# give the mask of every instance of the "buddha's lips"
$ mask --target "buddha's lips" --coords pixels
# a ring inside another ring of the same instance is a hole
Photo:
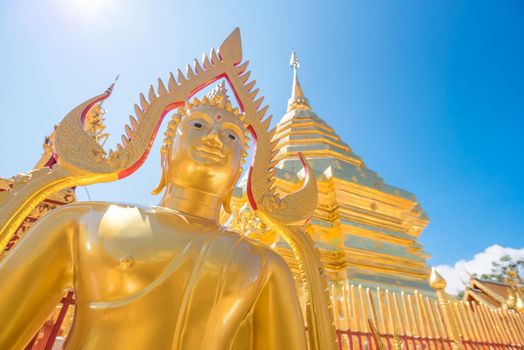
[[[222,152],[222,151],[217,148],[213,148],[205,146],[199,146],[194,146],[195,150],[199,151],[212,160],[221,161],[225,158],[225,156]]]

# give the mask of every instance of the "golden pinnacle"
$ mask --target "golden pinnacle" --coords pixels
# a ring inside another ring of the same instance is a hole
[[[447,283],[445,279],[438,273],[434,267],[431,270],[429,281],[430,286],[435,290],[445,289],[447,285]]]

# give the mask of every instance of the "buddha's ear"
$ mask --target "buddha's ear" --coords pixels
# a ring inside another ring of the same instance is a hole
[[[153,195],[157,195],[161,193],[165,187],[166,185],[166,177],[165,172],[163,169],[160,181],[156,188],[150,193]]]

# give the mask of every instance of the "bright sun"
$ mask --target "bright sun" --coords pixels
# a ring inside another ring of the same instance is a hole
[[[113,1],[109,0],[62,0],[63,4],[70,9],[71,15],[89,20],[99,15],[110,8],[112,5]]]

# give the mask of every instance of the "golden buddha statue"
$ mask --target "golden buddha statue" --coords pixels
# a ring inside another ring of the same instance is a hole
[[[108,97],[111,91],[82,103],[62,121],[56,132],[56,153],[59,164],[38,172],[14,187],[14,193],[0,200],[0,243],[5,242],[21,217],[49,193],[68,186],[115,180],[129,175],[143,163],[162,119],[168,111],[179,108],[168,125],[162,150],[162,177],[154,193],[165,192],[158,206],[140,206],[98,202],[77,203],[54,210],[34,225],[19,244],[0,263],[0,349],[24,349],[66,291],[74,291],[76,296],[75,317],[64,349],[306,349],[306,334],[292,275],[284,260],[270,248],[220,226],[218,220],[221,208],[228,210],[229,197],[241,173],[249,132],[258,144],[249,175],[251,205],[266,223],[278,227],[280,233],[288,239],[302,264],[308,295],[306,322],[311,350],[332,348],[334,341],[321,283],[320,266],[310,242],[300,229],[315,205],[316,188],[311,178],[307,179],[302,190],[285,198],[277,197],[270,188],[272,133],[266,130],[270,122],[262,119],[266,108],[261,108],[241,62],[240,36],[237,28],[210,59],[204,57],[203,67],[196,61],[194,71],[189,69],[186,78],[180,71],[177,80],[171,75],[167,89],[160,80],[157,94],[151,87],[148,100],[141,94],[141,106],[135,106],[136,115],[116,152],[106,153],[81,130],[81,120],[94,103]],[[232,108],[221,84],[210,95],[188,102],[188,97],[220,78],[225,78],[232,87],[241,109]]]

